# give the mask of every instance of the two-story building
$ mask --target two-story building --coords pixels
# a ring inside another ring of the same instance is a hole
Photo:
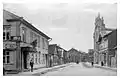
[[[117,67],[117,29],[113,31],[109,34],[108,35],[108,47],[109,51],[108,55],[110,55],[108,57],[109,61],[108,62],[108,66],[115,67]]]
[[[50,60],[49,58],[50,62],[50,64],[49,62],[50,66],[60,65],[63,64],[67,62],[67,51],[56,44],[50,44],[49,46],[49,50]]]
[[[50,43],[48,52],[50,57],[49,60],[50,64],[49,62],[49,67],[51,67],[57,65],[58,65],[58,61],[57,48],[57,44],[51,44]]]
[[[48,49],[49,41],[51,38],[46,35],[42,32],[36,28],[31,24],[24,19],[22,18],[24,17],[20,17],[8,11],[4,10],[3,11],[3,60],[4,66],[6,70],[12,70],[21,71],[25,69],[27,69],[31,66],[29,64],[31,59],[35,60],[34,61],[34,67],[42,67],[40,66],[44,67],[48,65]]]
[[[103,62],[104,64],[104,65],[112,67],[117,67],[117,57],[116,59],[117,53],[116,54],[117,50],[117,46],[116,48],[117,44],[117,29],[107,34],[102,37],[99,37],[98,43],[99,45],[99,63]]]

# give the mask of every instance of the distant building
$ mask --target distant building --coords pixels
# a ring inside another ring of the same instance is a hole
[[[81,55],[81,62],[89,62],[90,60],[89,61],[89,57],[88,53],[84,52],[82,52]]]
[[[50,59],[48,60],[51,60],[50,66],[60,65],[68,62],[66,62],[67,58],[67,51],[56,44],[50,44],[49,47],[49,51]]]
[[[75,62],[79,61],[80,63],[81,59],[81,52],[80,52],[77,50],[73,48],[69,50],[68,49],[69,57],[69,61],[71,62]]]
[[[68,57],[69,59],[68,55],[68,51],[64,50],[63,55],[63,60],[64,64],[68,63]]]
[[[34,61],[34,66],[35,68],[40,67],[46,67],[48,63],[48,49],[49,41],[51,38],[46,35],[42,32],[36,28],[31,24],[24,19],[22,18],[24,17],[20,17],[8,11],[4,10],[3,11],[3,64],[5,65],[3,65],[6,70],[8,70],[23,71],[24,69],[28,69],[30,67],[30,63],[29,65],[31,59],[35,60]]]
[[[94,60],[94,49],[89,49],[88,52],[88,58],[89,56],[88,61],[89,62],[93,62]]]

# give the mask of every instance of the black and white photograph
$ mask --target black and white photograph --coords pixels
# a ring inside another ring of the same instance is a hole
[[[10,2],[12,1],[6,2],[2,2],[3,7],[2,11],[3,13],[2,18],[3,20],[1,28],[2,30],[1,34],[3,39],[2,43],[3,45],[1,54],[3,57],[2,63],[3,67],[1,67],[3,70],[3,76],[117,76],[118,63],[117,60],[118,55],[117,46],[117,30],[118,32],[117,23],[117,12],[118,0],[31,0],[27,2],[23,1],[15,0],[19,2]]]

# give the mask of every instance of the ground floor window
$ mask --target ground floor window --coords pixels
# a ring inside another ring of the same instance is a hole
[[[3,54],[3,63],[7,64],[10,63],[10,52],[8,51],[4,51]]]

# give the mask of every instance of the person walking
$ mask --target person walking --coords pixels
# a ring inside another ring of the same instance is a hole
[[[34,66],[33,58],[30,62],[31,72],[33,72],[33,64]]]
[[[103,60],[101,63],[101,66],[103,66]]]
[[[93,61],[91,62],[92,66],[94,65]]]

